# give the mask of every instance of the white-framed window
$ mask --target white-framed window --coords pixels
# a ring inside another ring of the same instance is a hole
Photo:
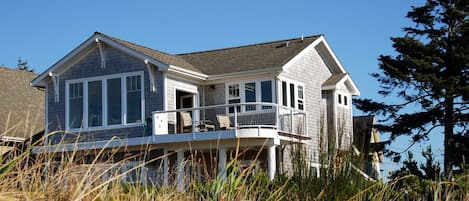
[[[350,103],[350,100],[349,95],[345,94],[347,93],[342,92],[338,92],[337,97],[337,104],[340,106],[345,107],[349,107]]]
[[[273,80],[262,80],[253,80],[241,81],[233,83],[226,83],[227,103],[230,104],[240,103],[259,102],[263,102],[272,103],[274,95],[274,87]],[[237,106],[237,112],[242,112],[259,111],[263,110],[272,109],[272,106],[249,105],[243,107]],[[234,107],[229,107],[227,113],[234,113]]]
[[[66,80],[66,129],[70,130],[83,128],[94,129],[116,128],[126,126],[135,126],[140,125],[144,120],[144,105],[143,72],[134,72],[130,73],[125,73],[79,79],[71,80]]]
[[[288,107],[295,108],[299,110],[304,110],[305,106],[305,89],[303,84],[294,81],[288,80],[281,80],[280,83],[280,89],[281,95],[280,99],[282,103],[283,106]]]

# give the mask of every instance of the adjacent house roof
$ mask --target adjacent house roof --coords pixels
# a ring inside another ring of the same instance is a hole
[[[243,46],[207,51],[183,54],[177,55],[195,66],[205,74],[210,75],[247,71],[271,68],[281,67],[285,64],[314,41],[320,37],[320,35],[306,37],[270,42]]]
[[[36,74],[22,70],[18,70],[0,66],[0,141],[21,141],[43,131],[44,129],[44,92],[30,86],[31,80],[37,76]]]

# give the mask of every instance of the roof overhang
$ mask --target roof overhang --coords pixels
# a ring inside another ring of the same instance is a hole
[[[98,33],[96,33],[82,43],[61,59],[50,67],[45,71],[37,77],[31,81],[31,85],[35,87],[45,87],[43,80],[47,78],[51,73],[59,75],[74,64],[89,52],[93,48],[97,47],[91,47],[98,42],[102,42],[127,54],[142,60],[144,62],[148,62],[158,67],[159,70],[168,70],[170,66],[163,62],[157,60],[149,56],[125,46],[114,41]]]
[[[350,94],[354,96],[360,96],[360,92],[351,78],[349,74],[346,74],[346,75],[336,82],[334,84],[324,85],[320,88],[323,90],[334,90],[338,89],[340,85],[345,85],[350,90]]]

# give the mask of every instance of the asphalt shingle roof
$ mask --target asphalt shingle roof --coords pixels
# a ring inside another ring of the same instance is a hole
[[[97,32],[94,34],[99,34],[138,52],[142,53],[164,63],[187,69],[196,72],[203,73],[207,75],[212,75],[255,70],[280,67],[285,64],[315,40],[321,36],[318,35],[301,38],[297,38],[263,43],[229,48],[189,53],[174,55],[156,50],[104,34]]]
[[[30,81],[37,76],[36,74],[21,70],[12,69],[0,66],[0,136],[5,136],[27,138],[44,130],[44,118],[45,114],[44,109],[44,92],[30,86]]]
[[[204,73],[208,75],[222,74],[229,73],[263,69],[281,67],[284,65],[305,48],[319,37],[319,35],[307,37],[291,39],[243,46],[216,50],[183,54],[178,55],[201,70]]]
[[[348,74],[346,73],[341,73],[339,74],[335,74],[330,76],[322,85],[323,87],[326,86],[332,86],[337,84],[340,80]]]

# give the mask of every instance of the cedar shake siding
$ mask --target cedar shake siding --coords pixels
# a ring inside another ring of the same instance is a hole
[[[308,136],[312,138],[307,144],[308,158],[314,163],[319,163],[319,154],[320,132],[321,113],[323,109],[321,109],[322,101],[322,94],[321,85],[332,75],[327,66],[316,49],[314,48],[308,48],[303,51],[307,51],[302,58],[297,60],[289,66],[287,72],[281,72],[279,78],[286,78],[293,81],[297,81],[304,84],[305,111],[307,116],[307,126]],[[288,165],[288,160],[285,160],[283,164]],[[285,156],[289,155],[287,152]]]
[[[72,80],[76,79],[100,76],[105,76],[114,74],[143,71],[145,76],[143,80],[144,86],[145,110],[145,118],[151,117],[151,111],[163,110],[163,97],[161,93],[163,92],[163,77],[161,72],[156,72],[156,92],[150,92],[149,78],[146,66],[144,62],[111,47],[105,46],[106,64],[106,68],[101,70],[101,60],[98,48],[94,48],[90,53],[59,76],[59,102],[54,102],[54,92],[51,80],[47,83],[48,123],[48,128],[50,133],[57,133],[55,131],[61,131],[65,130],[65,96],[66,80]],[[132,127],[116,129],[107,129],[92,131],[81,131],[80,133],[66,134],[65,136],[60,132],[48,138],[52,144],[59,143],[62,137],[67,141],[85,141],[108,140],[114,137],[121,138],[138,137],[151,135],[151,126],[145,130],[143,126]],[[77,135],[81,136],[77,139]]]

